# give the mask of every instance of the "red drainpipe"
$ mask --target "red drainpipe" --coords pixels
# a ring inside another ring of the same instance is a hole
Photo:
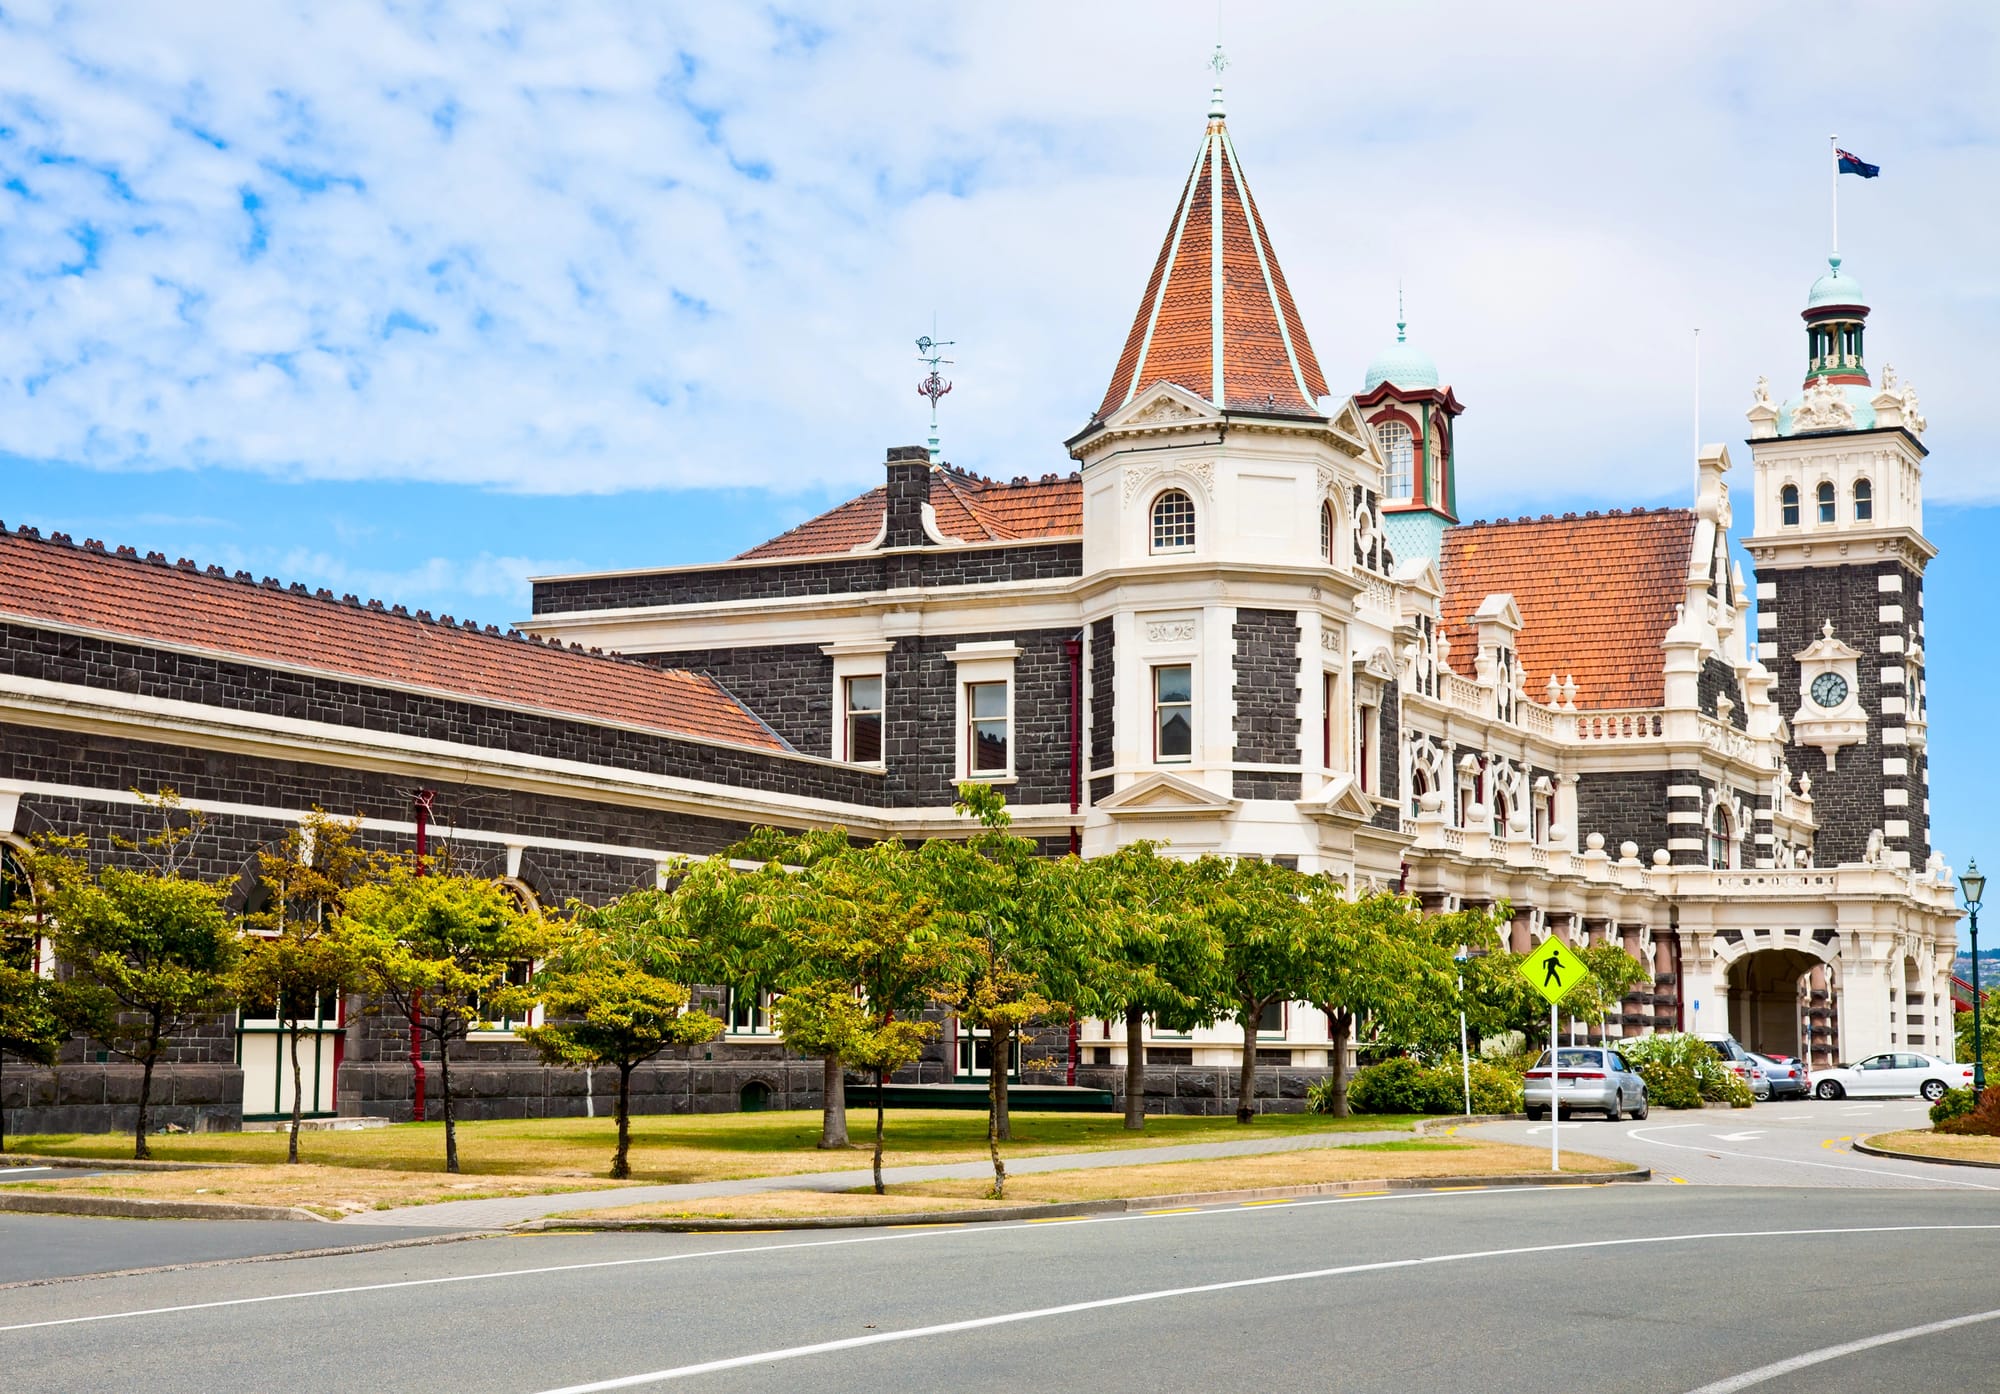
[[[1076,1085],[1079,1054],[1080,1022],[1072,1015],[1068,1030],[1067,1084],[1072,1087]]]
[[[1082,675],[1081,670],[1082,643],[1080,637],[1065,640],[1063,647],[1069,665],[1071,683],[1069,797],[1071,819],[1070,836],[1070,853],[1080,855],[1080,830],[1076,822],[1080,801]],[[1072,1027],[1070,1082],[1074,1084],[1075,1052],[1075,1031]]]
[[[426,1114],[426,1071],[421,1055],[421,989],[412,992],[410,1015],[410,1051],[413,1073],[413,1121],[423,1121]],[[435,791],[420,788],[413,796],[416,824],[416,875],[426,875],[427,840],[428,822],[433,810]]]

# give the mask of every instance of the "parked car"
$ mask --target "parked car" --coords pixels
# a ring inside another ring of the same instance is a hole
[[[1771,1098],[1807,1098],[1809,1093],[1809,1085],[1803,1067],[1795,1060],[1751,1052],[1752,1058],[1761,1072]]]
[[[1915,1095],[1935,1103],[1950,1088],[1970,1088],[1974,1067],[1923,1054],[1896,1052],[1873,1055],[1853,1065],[1841,1065],[1821,1070],[1815,1082],[1814,1092],[1819,1099],[1830,1100],[1845,1097],[1905,1097]]]
[[[1698,1033],[1698,1038],[1715,1050],[1727,1067],[1746,1083],[1756,1101],[1764,1101],[1772,1096],[1772,1086],[1757,1058],[1727,1033]]]
[[[1525,1111],[1529,1119],[1539,1121],[1553,1106],[1559,1118],[1579,1110],[1604,1113],[1607,1121],[1619,1121],[1628,1109],[1634,1118],[1644,1119],[1649,1112],[1645,1083],[1616,1050],[1588,1047],[1564,1047],[1552,1053],[1545,1050],[1535,1067],[1526,1072],[1524,1080]]]

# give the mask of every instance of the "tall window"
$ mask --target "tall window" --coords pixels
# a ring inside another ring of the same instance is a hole
[[[1505,839],[1508,830],[1509,808],[1505,796],[1497,793],[1493,797],[1492,810],[1493,834],[1494,838]]]
[[[1832,483],[1823,481],[1816,487],[1817,521],[1827,525],[1836,522],[1836,510],[1835,491]]]
[[[1153,668],[1155,730],[1154,757],[1156,761],[1183,761],[1192,758],[1192,696],[1191,667],[1187,665],[1167,665]]]
[[[1320,554],[1325,561],[1332,563],[1334,556],[1334,542],[1336,531],[1334,510],[1331,501],[1322,502],[1320,513]]]
[[[1853,485],[1853,516],[1856,521],[1868,521],[1872,519],[1872,485],[1868,479],[1860,479]]]
[[[882,759],[883,678],[877,675],[847,678],[844,683],[845,727],[845,760],[856,763],[879,763]]]
[[[1421,768],[1413,768],[1411,774],[1411,785],[1409,799],[1409,808],[1411,817],[1421,816],[1422,811],[1422,796],[1430,791],[1429,778]]]
[[[730,988],[729,992],[725,1020],[727,1032],[732,1035],[770,1035],[776,1033],[771,1009],[774,998],[772,992]]]
[[[1786,484],[1781,490],[1781,517],[1783,525],[1796,526],[1800,521],[1800,495],[1798,487],[1792,484]]]
[[[1167,490],[1156,498],[1151,511],[1152,547],[1153,552],[1190,551],[1195,545],[1195,511],[1192,499],[1183,490]]]
[[[1323,676],[1323,725],[1322,734],[1323,754],[1322,765],[1327,768],[1334,768],[1336,750],[1335,741],[1337,716],[1339,708],[1337,674],[1328,673]]]
[[[1372,704],[1363,704],[1358,707],[1357,737],[1358,743],[1355,762],[1357,779],[1362,790],[1371,793],[1376,791],[1378,784],[1379,707]]]
[[[1377,432],[1387,464],[1385,497],[1392,499],[1411,498],[1413,494],[1415,455],[1413,432],[1407,423],[1392,420],[1377,426]]]
[[[1709,865],[1715,869],[1727,869],[1734,865],[1734,843],[1732,819],[1727,807],[1718,803],[1714,810],[1711,822],[1709,856]]]
[[[965,689],[967,771],[974,775],[1005,775],[1009,768],[1009,735],[1007,682],[970,682]]]

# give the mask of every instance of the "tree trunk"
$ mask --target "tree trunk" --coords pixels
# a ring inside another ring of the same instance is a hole
[[[147,1122],[153,1073],[159,1050],[160,1029],[156,1021],[148,1035],[146,1052],[142,1060],[142,1079],[136,1120],[134,1158],[140,1160],[150,1159],[151,1154],[147,1136]]]
[[[1144,1130],[1144,1099],[1145,1065],[1143,1041],[1143,1010],[1137,1006],[1128,1006],[1125,1016],[1127,1055],[1125,1081],[1124,1127],[1128,1130]]]
[[[1263,1003],[1245,998],[1239,1006],[1244,1038],[1242,1061],[1240,1071],[1236,1118],[1241,1125],[1251,1123],[1255,1113],[1255,1076],[1258,1027]]]
[[[996,1055],[993,1068],[989,1073],[989,1100],[988,1143],[995,1179],[991,1195],[994,1199],[1003,1199],[1006,1177],[1004,1163],[999,1149],[1000,1125],[1003,1115],[1005,1070],[1000,1067],[1002,1060]],[[994,1041],[998,1044],[999,1034],[996,1029]]]
[[[876,1108],[873,1159],[873,1175],[874,1193],[878,1195],[885,1194],[883,1179],[884,1117],[883,1091],[884,1079],[882,1068],[878,1064],[875,1068]]]
[[[288,1022],[290,1029],[290,1058],[294,1087],[294,1100],[291,1119],[288,1152],[288,1164],[299,1163],[299,1142],[302,1120],[302,1072],[298,1053],[299,1039],[298,1021],[295,1015]]]
[[[617,1146],[611,1173],[612,1179],[625,1179],[630,1176],[629,1159],[629,1081],[636,1062],[620,1061],[616,1119],[617,1135]]]
[[[817,1146],[821,1149],[842,1149],[850,1146],[847,1126],[844,1084],[844,1064],[837,1056],[829,1055],[823,1059],[823,1103],[822,1136]]]
[[[1349,1116],[1349,1077],[1347,1067],[1347,1052],[1353,1025],[1353,1015],[1344,1008],[1328,1012],[1331,1031],[1329,1058],[1332,1086],[1331,1115],[1343,1118]]]
[[[997,1026],[991,1032],[993,1054],[989,1076],[990,1109],[992,1125],[998,1140],[1011,1141],[1011,1127],[1008,1093],[1009,1062],[1013,1037],[1011,1027]]]
[[[456,1174],[460,1169],[455,1133],[455,1123],[449,1074],[448,1037],[440,1033],[436,1038],[438,1044],[440,1092],[446,1144],[446,1172]]]

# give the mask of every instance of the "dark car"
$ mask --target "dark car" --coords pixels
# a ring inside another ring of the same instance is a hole
[[[1761,1073],[1769,1091],[1769,1098],[1805,1098],[1809,1096],[1810,1083],[1804,1068],[1797,1060],[1762,1055],[1751,1051],[1750,1057]]]

